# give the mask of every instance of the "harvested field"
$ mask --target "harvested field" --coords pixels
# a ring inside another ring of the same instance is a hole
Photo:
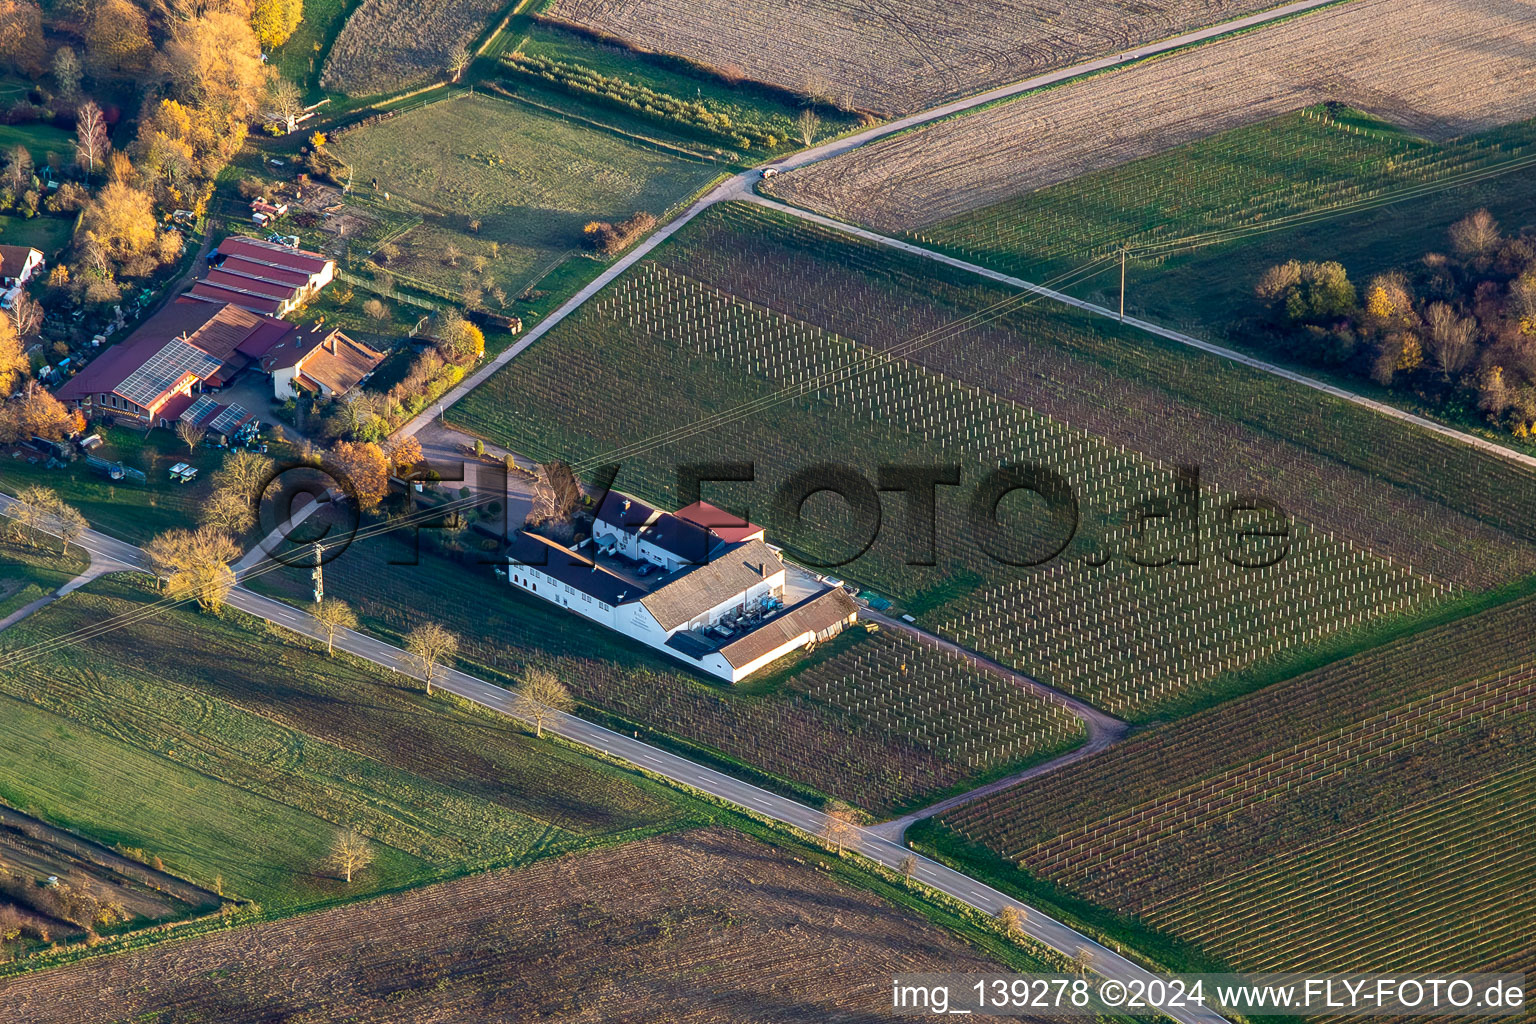
[[[880,1020],[891,972],[910,970],[996,971],[998,967],[935,924],[738,833],[714,827],[515,871],[497,871],[345,907],[1,981],[0,1006],[8,1019],[40,1024],[102,1024],[124,1020],[217,1020],[222,1024],[263,1024],[277,1020],[387,1024],[554,1019],[570,1023],[624,1020],[734,1024]]]
[[[504,0],[364,0],[350,16],[331,47],[321,78],[321,86],[359,97],[395,91],[432,78],[447,78],[447,58],[458,47],[466,47],[505,5]]]
[[[1536,910],[1536,755],[1536,648],[1530,629],[1536,600],[1525,598],[1347,659],[1181,721],[1144,733],[1084,765],[1073,765],[1031,786],[970,803],[944,816],[943,824],[1028,873],[1005,875],[1024,887],[1043,881],[1165,932],[1240,970],[1528,970],[1536,954],[1529,923]]]
[[[931,125],[779,177],[768,190],[788,201],[893,232],[914,229],[1084,174],[1328,100],[1340,101],[1429,138],[1445,139],[1536,116],[1536,94],[1528,87],[1536,59],[1536,0],[1356,0],[1282,23]]]
[[[821,93],[843,105],[888,115],[907,113],[951,98],[1273,6],[1265,0],[1163,0],[1134,4],[1103,0],[1075,3],[1064,0],[996,0],[982,5],[934,0],[904,7],[877,0],[797,0],[773,5],[745,0],[557,0],[547,10],[550,15],[622,39],[643,49],[674,54],[742,76],[796,91]]]

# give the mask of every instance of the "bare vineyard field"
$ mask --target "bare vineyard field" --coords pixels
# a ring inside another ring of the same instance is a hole
[[[1536,116],[1536,98],[1527,87],[1536,53],[1536,8],[1530,0],[1356,0],[1298,18],[931,125],[779,177],[770,190],[788,201],[895,232],[914,230],[1066,180],[1329,100],[1340,101],[1430,139],[1447,139]]]
[[[447,78],[447,58],[457,48],[467,46],[505,4],[504,0],[362,0],[347,20],[330,49],[320,80],[322,87],[359,97],[395,91],[432,78]]]
[[[1024,869],[1018,884],[1045,882],[1175,937],[1238,969],[1521,970],[1536,953],[1526,922],[1536,910],[1536,757],[1536,652],[1531,639],[1533,603],[1529,597],[1373,650],[1132,739],[1084,768],[1070,766],[1028,790],[987,797],[944,816],[943,825]]]
[[[855,632],[742,688],[728,688],[681,670],[675,663],[497,581],[486,565],[466,564],[424,538],[419,550],[402,536],[366,540],[345,552],[327,570],[327,591],[353,604],[371,630],[394,641],[422,621],[437,621],[462,634],[464,660],[488,675],[514,679],[529,664],[557,671],[578,698],[619,727],[685,743],[697,751],[881,813],[907,808],[965,786],[969,780],[1001,774],[1078,744],[1084,738],[1076,717],[994,673],[979,671],[955,655],[916,643],[902,634]],[[283,571],[256,580],[258,590],[301,601],[309,595],[307,572]]]
[[[916,970],[997,971],[997,966],[947,931],[792,856],[722,828],[688,832],[522,870],[491,872],[371,901],[0,982],[0,1002],[9,1019],[39,1024],[103,1024],[124,1020],[217,1020],[223,1024],[262,1024],[276,1020],[410,1024],[435,1021],[558,1019],[567,1023],[630,1020],[741,1024],[883,1019],[891,973]]]
[[[795,91],[814,91],[843,105],[887,115],[902,114],[1003,83],[1274,6],[1261,0],[1199,0],[1183,3],[1160,0],[1131,7],[1106,2],[1070,3],[1059,0],[999,0],[985,5],[934,2],[900,6],[876,0],[797,0],[782,4],[754,4],[747,0],[664,2],[660,0],[556,0],[546,11],[555,17],[610,35],[643,49],[679,55],[699,63]]]
[[[619,283],[455,408],[461,423],[533,456],[605,460],[616,439],[643,439],[830,374],[835,381],[741,418],[623,456],[618,485],[663,502],[670,500],[676,464],[752,460],[759,481],[726,490],[802,558],[823,562],[848,553],[846,516],[808,508],[815,528],[798,532],[772,518],[773,488],[812,462],[841,462],[874,477],[877,464],[956,462],[972,487],[986,467],[1020,459],[1050,466],[1072,482],[1089,525],[1064,556],[1039,569],[1010,569],[987,560],[973,545],[962,502],[939,502],[935,566],[911,566],[895,525],[838,573],[892,595],[934,628],[1019,669],[1121,714],[1136,716],[1210,692],[1223,677],[1304,654],[1531,570],[1530,540],[1505,532],[1521,522],[1493,503],[1463,511],[1455,475],[1468,457],[1379,417],[1362,418],[1312,392],[1175,351],[1119,338],[1113,330],[1053,313],[1016,314],[902,360],[870,359],[871,351],[912,339],[1001,296],[747,207],[707,214]],[[1290,509],[1296,527],[1291,555],[1267,571],[1237,570],[1209,548],[1187,563],[1150,569],[1116,560],[1101,570],[1086,558],[1125,539],[1116,526],[1134,502],[1169,492],[1174,459],[1201,466],[1207,537],[1222,493],[1257,490]],[[1476,469],[1483,483],[1525,494],[1536,482],[1490,459]],[[1012,524],[1026,537],[1050,532],[1039,516]],[[667,389],[636,388],[640,365]],[[1338,433],[1340,415],[1360,434]]]

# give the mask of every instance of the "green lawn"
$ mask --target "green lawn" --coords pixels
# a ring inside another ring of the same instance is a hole
[[[15,145],[25,145],[28,149],[36,166],[40,166],[47,162],[50,153],[59,161],[70,163],[73,159],[74,132],[41,122],[26,124],[0,124],[0,149],[8,153]]]
[[[660,217],[715,176],[719,168],[600,130],[571,123],[528,106],[483,94],[420,107],[336,140],[331,148],[354,166],[356,201],[420,222],[394,240],[402,254],[386,268],[405,287],[417,282],[458,295],[470,279],[487,292],[492,285],[514,298],[553,266],[572,263],[594,276],[601,265],[582,256],[583,226],[591,220],[617,221],[641,209]]]
[[[68,244],[73,234],[75,219],[74,214],[59,216],[42,214],[31,218],[0,216],[0,244],[32,246],[45,254],[45,258],[50,259]]]
[[[38,537],[35,544],[21,538],[13,539],[0,537],[0,619],[54,590],[83,571],[88,566],[88,559],[79,548],[71,548],[67,553],[60,553],[59,542],[51,537]]]
[[[312,102],[324,94],[318,87],[319,74],[330,46],[345,23],[346,17],[356,5],[354,0],[303,0],[303,19],[288,40],[271,54],[271,61],[282,76],[300,85]]]
[[[415,684],[348,657],[327,658],[322,650],[235,612],[222,618],[168,609],[97,639],[78,643],[6,672],[0,691],[0,800],[101,841],[161,857],[169,870],[206,885],[222,874],[226,890],[278,909],[349,897],[490,864],[513,863],[675,826],[683,816],[670,796],[555,744],[537,742],[499,717],[426,698]],[[6,632],[2,644],[11,652],[145,606],[155,597],[137,585],[109,578],[71,595]],[[349,888],[319,866],[338,829],[353,826],[372,840],[376,862]]]
[[[146,435],[124,428],[99,428],[106,443],[92,454],[145,472],[147,482],[113,481],[78,460],[64,468],[52,469],[20,459],[0,457],[0,488],[13,494],[22,487],[37,484],[54,489],[68,503],[77,508],[94,527],[139,545],[168,528],[195,525],[199,506],[212,492],[210,478],[223,462],[225,452],[201,446],[191,452],[171,431],[157,428]],[[185,461],[200,468],[198,479],[188,485],[169,480],[169,466]],[[267,409],[253,411],[263,416]]]

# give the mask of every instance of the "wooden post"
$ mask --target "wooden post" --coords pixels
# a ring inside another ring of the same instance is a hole
[[[1127,252],[1126,247],[1122,246],[1120,266],[1120,293],[1119,320],[1123,323],[1125,319],[1125,295],[1126,273],[1126,256]]]

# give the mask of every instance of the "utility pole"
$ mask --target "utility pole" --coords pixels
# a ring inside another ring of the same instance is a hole
[[[313,589],[313,601],[317,604],[322,603],[324,595],[323,582],[322,549],[321,545],[318,541],[313,544],[314,567],[312,571]]]
[[[1125,296],[1126,274],[1126,261],[1127,249],[1123,245],[1121,250],[1120,271],[1120,291],[1119,320],[1123,323],[1125,319]]]

